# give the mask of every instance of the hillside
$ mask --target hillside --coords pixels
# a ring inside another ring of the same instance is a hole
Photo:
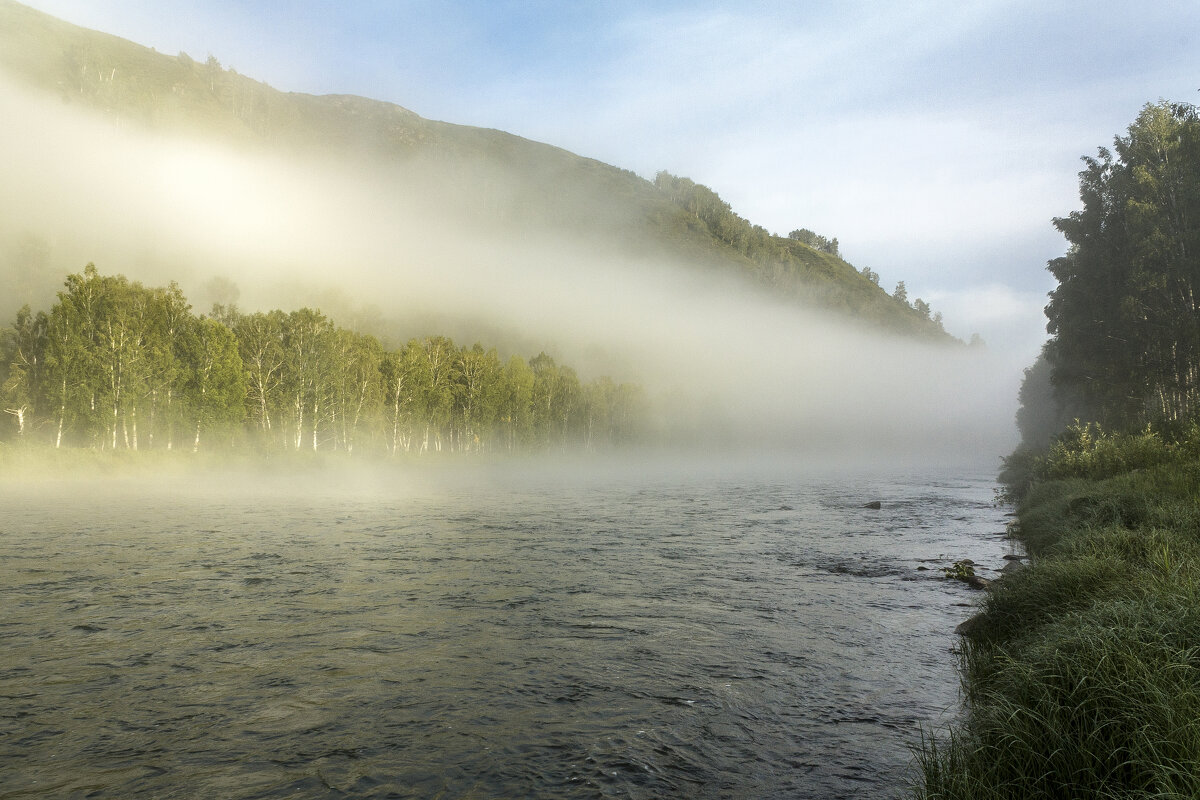
[[[796,240],[775,236],[739,217],[712,191],[684,179],[650,182],[626,170],[500,131],[434,121],[391,103],[344,95],[317,96],[281,91],[222,66],[214,56],[201,63],[186,54],[166,55],[110,35],[77,27],[9,0],[0,0],[0,70],[23,85],[59,97],[65,104],[100,112],[124,125],[207,140],[293,159],[330,156],[379,172],[403,164],[409,176],[420,175],[424,202],[471,215],[476,225],[489,230],[550,231],[590,239],[598,250],[620,257],[653,257],[684,261],[697,268],[738,275],[772,295],[833,310],[887,330],[952,342],[925,305],[891,297],[872,280],[871,273]]]

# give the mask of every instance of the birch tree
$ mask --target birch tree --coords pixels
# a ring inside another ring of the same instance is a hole
[[[42,378],[47,332],[47,318],[44,313],[32,314],[28,305],[21,307],[11,328],[0,335],[0,402],[5,413],[13,417],[17,426],[17,436],[23,440],[35,414],[35,405]]]

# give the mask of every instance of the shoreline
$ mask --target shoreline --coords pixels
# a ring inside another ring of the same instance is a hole
[[[961,626],[963,718],[945,734],[928,740],[917,754],[923,781],[913,789],[917,798],[1018,798],[1046,796],[1200,797],[1200,615],[1200,462],[1165,447],[1159,463],[1140,467],[1120,466],[1092,475],[1064,474],[1038,480],[1018,504],[1012,534],[1029,552],[1030,565],[994,582],[976,614]]]

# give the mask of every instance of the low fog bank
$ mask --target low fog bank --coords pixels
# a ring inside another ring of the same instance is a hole
[[[770,485],[801,492],[818,485],[845,486],[847,505],[859,505],[888,496],[864,491],[863,486],[888,486],[899,483],[955,484],[967,481],[994,479],[996,465],[972,459],[935,459],[896,455],[861,459],[816,456],[799,452],[784,453],[642,448],[599,454],[546,454],[504,458],[418,458],[395,460],[370,460],[323,456],[298,463],[249,458],[111,458],[112,453],[80,458],[78,454],[56,457],[52,450],[17,458],[0,451],[0,479],[10,488],[4,499],[36,505],[44,498],[65,497],[73,508],[107,503],[116,508],[137,506],[138,498],[158,496],[217,505],[250,503],[262,498],[299,507],[337,505],[343,502],[418,502],[460,496],[467,500],[481,494],[536,493],[563,495],[592,490],[640,491],[645,489],[703,491],[700,487]]]
[[[655,425],[670,449],[690,453],[792,454],[832,464],[897,459],[938,463],[977,462],[993,468],[1015,443],[1013,416],[1021,366],[1002,352],[926,345],[869,332],[841,318],[765,299],[760,293],[696,269],[633,256],[629,248],[504,223],[507,211],[480,217],[480,204],[451,213],[429,198],[448,194],[427,182],[429,171],[389,166],[371,173],[347,160],[297,162],[182,139],[157,137],[0,83],[0,116],[11,122],[0,128],[0,179],[8,189],[0,203],[0,253],[0,297],[47,308],[54,298],[39,276],[51,275],[55,285],[91,260],[104,273],[121,273],[154,286],[177,280],[198,311],[234,299],[244,310],[317,305],[339,324],[382,335],[394,346],[404,336],[446,333],[469,344],[468,336],[530,356],[542,349],[587,377],[601,374],[642,384],[654,403]],[[451,322],[452,330],[414,328],[441,319]],[[495,185],[486,188],[490,199],[510,196]]]

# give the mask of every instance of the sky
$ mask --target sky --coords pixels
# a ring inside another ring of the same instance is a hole
[[[356,94],[397,103],[427,118],[505,130],[653,177],[662,168],[712,187],[742,216],[781,235],[801,226],[838,239],[844,258],[879,273],[889,291],[898,280],[944,315],[947,329],[964,339],[973,333],[1029,364],[1045,336],[1042,308],[1053,282],[1044,265],[1066,249],[1050,220],[1078,208],[1078,162],[1125,130],[1145,103],[1161,100],[1197,102],[1200,85],[1200,3],[1168,1],[931,0],[912,2],[552,2],[548,0],[299,0],[246,3],[232,0],[26,0],[27,4],[74,23],[119,35],[163,52],[216,57],[223,65],[287,91]]]

